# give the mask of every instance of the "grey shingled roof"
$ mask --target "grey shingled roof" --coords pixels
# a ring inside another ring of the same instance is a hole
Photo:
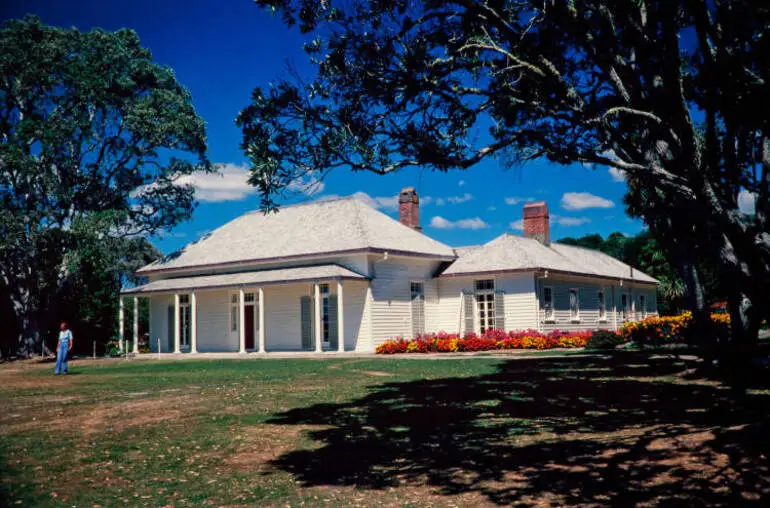
[[[236,287],[251,287],[268,284],[296,283],[306,281],[319,281],[339,279],[348,280],[367,280],[365,276],[343,267],[329,264],[331,265],[324,265],[255,271],[240,273],[173,278],[154,281],[140,286],[124,289],[121,294],[135,294],[160,293],[176,291],[188,291],[198,289],[206,289]]]
[[[181,250],[140,269],[138,273],[145,274],[157,271],[268,260],[273,260],[339,252],[362,251],[385,251],[440,258],[450,260],[455,258],[454,251],[449,247],[400,223],[392,218],[357,199],[351,197],[282,207],[278,212],[266,215],[258,211],[247,213],[222,226],[200,240],[188,245]]]
[[[455,249],[458,257],[440,276],[445,276],[512,271],[541,270],[613,278],[657,284],[657,280],[608,255],[598,251],[574,246],[552,243],[548,247],[535,239],[508,234],[504,234],[484,245]]]

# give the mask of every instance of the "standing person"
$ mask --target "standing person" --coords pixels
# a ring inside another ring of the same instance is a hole
[[[72,333],[68,328],[66,322],[62,322],[60,326],[60,330],[57,347],[57,357],[56,361],[55,374],[67,374],[68,366],[68,357],[73,345],[73,337]]]

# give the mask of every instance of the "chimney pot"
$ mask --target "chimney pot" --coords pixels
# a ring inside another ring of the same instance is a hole
[[[419,232],[421,232],[419,213],[419,197],[414,187],[407,187],[402,189],[399,195],[399,221],[403,224]]]
[[[545,201],[528,203],[523,206],[523,218],[524,236],[530,238],[536,239],[546,245],[550,245],[550,224],[548,207]]]

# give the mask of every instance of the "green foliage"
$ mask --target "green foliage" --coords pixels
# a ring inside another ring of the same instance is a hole
[[[586,349],[614,349],[618,346],[624,343],[623,337],[612,331],[604,330],[600,330],[592,333],[586,344]]]
[[[149,50],[141,47],[136,33],[130,30],[84,32],[49,27],[33,16],[6,22],[0,30],[0,197],[3,210],[0,222],[0,309],[17,324],[2,331],[5,348],[27,354],[39,350],[39,342],[58,318],[81,319],[107,330],[114,315],[114,304],[104,308],[103,303],[114,299],[121,280],[140,262],[155,255],[145,237],[169,229],[190,216],[195,204],[193,187],[176,183],[180,176],[211,169],[206,156],[205,127],[193,108],[189,92],[177,82],[171,69],[153,63]],[[66,307],[77,310],[62,313]]]

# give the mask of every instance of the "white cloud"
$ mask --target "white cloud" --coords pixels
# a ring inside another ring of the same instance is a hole
[[[443,206],[446,204],[446,200],[443,198],[437,198],[435,202],[436,205],[439,206]]]
[[[286,190],[299,194],[303,194],[310,197],[321,193],[325,188],[324,182],[318,179],[315,175],[310,174],[308,175],[303,175],[289,183]]]
[[[398,209],[398,195],[390,196],[373,197],[366,193],[360,191],[353,194],[352,196],[363,201],[374,208],[394,211]]]
[[[497,210],[496,206],[492,205],[487,208],[487,211],[495,211]]]
[[[470,193],[465,193],[461,196],[455,196],[449,197],[446,199],[449,203],[454,204],[460,204],[468,201],[474,198],[473,197]]]
[[[517,205],[523,203],[531,202],[535,201],[535,198],[531,197],[506,197],[505,199],[505,203],[509,205]]]
[[[551,222],[554,224],[567,227],[578,226],[591,222],[591,219],[584,217],[567,217],[554,214],[550,216]]]
[[[419,196],[420,205],[424,205],[426,206],[430,205],[433,201],[433,198],[430,196],[421,196],[420,198]]]
[[[458,182],[458,186],[461,187],[463,187],[465,184],[466,183],[465,180],[461,180]]]
[[[554,214],[550,216],[551,225],[555,225],[567,227],[579,226],[591,222],[590,218],[582,217],[567,217]],[[514,230],[520,231],[524,230],[523,220],[520,219],[509,224],[510,228]]]
[[[614,167],[609,167],[608,171],[613,181],[618,182],[622,182],[626,180],[626,172]]]
[[[738,206],[741,212],[745,214],[754,215],[756,208],[756,193],[754,193],[744,189],[742,189],[738,195]]]
[[[567,210],[580,210],[592,208],[611,208],[615,206],[612,201],[592,194],[587,192],[568,192],[563,195],[561,201],[561,206]]]
[[[248,184],[249,171],[247,166],[228,163],[216,165],[216,172],[210,173],[198,173],[180,176],[175,182],[184,185],[192,185],[195,189],[196,199],[205,202],[217,202],[242,200],[254,192],[255,188]]]
[[[435,216],[431,219],[430,226],[439,229],[452,229],[456,228],[461,229],[468,229],[475,230],[489,228],[488,224],[478,217],[456,220],[458,221],[451,221],[439,216]]]

